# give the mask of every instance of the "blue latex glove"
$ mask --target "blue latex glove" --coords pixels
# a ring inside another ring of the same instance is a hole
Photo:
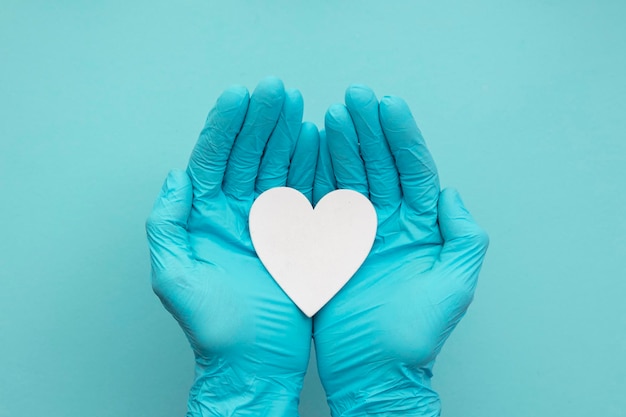
[[[234,87],[223,93],[210,113],[190,159],[187,171],[172,171],[168,176],[146,225],[151,255],[153,288],[166,308],[180,324],[194,351],[196,363],[195,379],[189,396],[187,416],[296,416],[300,392],[309,357],[312,323],[290,300],[276,284],[258,259],[251,243],[248,227],[248,213],[255,197],[269,188],[286,185],[299,190],[311,199],[319,142],[317,127],[309,123],[302,124],[303,103],[299,91],[285,91],[281,80],[270,78],[260,83],[251,97],[244,87]]]
[[[314,336],[319,372],[333,416],[440,416],[440,400],[430,385],[433,363],[442,346],[469,306],[488,244],[487,234],[474,222],[455,189],[447,189],[440,192],[436,167],[406,103],[398,97],[385,97],[379,103],[372,90],[362,86],[353,86],[346,91],[346,105],[333,105],[326,114],[326,137],[321,140],[315,192],[316,200],[335,187],[357,190],[371,199],[376,209],[379,221],[377,236],[372,251],[360,269],[341,291],[314,317]]]

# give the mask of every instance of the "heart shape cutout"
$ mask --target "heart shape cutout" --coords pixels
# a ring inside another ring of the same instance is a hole
[[[311,317],[317,312],[348,282],[368,256],[376,236],[377,220],[375,209],[369,200],[358,192],[350,190],[336,190],[323,197],[314,209],[306,197],[297,190],[286,187],[277,187],[262,193],[256,200],[250,210],[249,225],[252,242],[258,256],[272,277],[304,314]]]

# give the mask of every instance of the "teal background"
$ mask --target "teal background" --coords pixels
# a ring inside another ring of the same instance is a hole
[[[193,356],[181,331],[151,291],[144,222],[168,169],[184,167],[206,114],[221,91],[235,82],[251,88],[265,75],[277,75],[304,94],[306,119],[320,124],[327,105],[342,100],[345,87],[354,82],[366,83],[380,94],[401,94],[411,105],[440,169],[442,185],[458,187],[478,221],[490,232],[491,245],[473,306],[443,349],[435,369],[434,385],[441,393],[444,417],[626,416],[626,216],[626,53],[626,3],[619,1],[322,1],[220,2],[110,1],[106,2],[1,0],[0,7],[0,417],[56,417],[183,416],[192,376]],[[313,360],[302,397],[302,417],[329,416]]]

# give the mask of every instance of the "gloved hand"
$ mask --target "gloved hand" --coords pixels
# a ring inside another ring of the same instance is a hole
[[[353,86],[346,91],[346,105],[333,105],[326,114],[326,138],[321,137],[315,194],[316,200],[335,187],[353,189],[370,198],[378,214],[378,232],[372,251],[360,269],[347,284],[314,318],[314,336],[319,372],[334,417],[376,416],[440,416],[440,401],[430,384],[433,364],[444,343],[467,309],[472,299],[478,275],[488,244],[487,235],[474,221],[454,189],[440,191],[436,167],[406,103],[398,97],[385,97],[379,102],[371,90],[363,86]]]
[[[281,80],[270,78],[260,83],[250,98],[244,87],[230,88],[223,93],[210,113],[190,159],[187,171],[172,171],[168,176],[146,224],[151,255],[153,288],[166,308],[180,324],[194,351],[196,364],[195,380],[189,395],[187,416],[296,416],[299,397],[310,351],[311,321],[294,305],[273,280],[258,259],[251,243],[248,227],[248,213],[255,197],[269,188],[286,185],[298,189],[311,199],[319,141],[318,129],[311,123],[302,124],[303,102],[298,91],[285,91]]]

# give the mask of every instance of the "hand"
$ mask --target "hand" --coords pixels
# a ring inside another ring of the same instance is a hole
[[[316,200],[333,188],[346,188],[358,191],[371,199],[378,216],[378,232],[372,251],[360,269],[340,292],[314,317],[314,336],[319,372],[333,416],[438,416],[440,412],[439,398],[430,385],[433,364],[444,343],[467,309],[472,299],[478,275],[488,244],[487,235],[473,220],[454,189],[440,191],[436,167],[406,103],[398,97],[384,97],[379,104],[372,90],[362,86],[353,86],[346,91],[346,105],[333,105],[326,114],[326,138],[321,137],[315,196]]]
[[[311,199],[319,137],[317,128],[309,123],[302,124],[303,103],[299,91],[285,91],[281,80],[270,78],[260,83],[251,98],[244,87],[234,87],[223,93],[210,113],[190,159],[187,171],[171,171],[146,223],[151,255],[153,288],[167,309],[180,324],[194,351],[196,363],[196,374],[189,398],[187,416],[297,416],[298,399],[309,357],[312,322],[288,298],[265,270],[252,247],[247,222],[250,208],[255,197],[267,189],[285,185],[297,189]]]

